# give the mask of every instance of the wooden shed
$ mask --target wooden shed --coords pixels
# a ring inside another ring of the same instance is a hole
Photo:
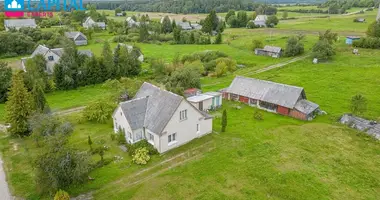
[[[266,45],[263,49],[255,49],[255,54],[257,55],[268,56],[276,58],[280,58],[282,54],[282,48],[280,47],[270,46]]]
[[[287,85],[258,79],[237,76],[233,81],[229,87],[223,90],[223,98],[230,100],[237,101],[271,112],[304,120],[312,120],[319,111],[319,105],[316,104],[307,100],[304,89],[300,87]]]

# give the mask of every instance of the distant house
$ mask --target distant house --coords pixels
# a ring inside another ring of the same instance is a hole
[[[195,30],[201,30],[202,29],[202,25],[195,23],[190,25],[192,26],[191,27]]]
[[[182,30],[192,30],[193,28],[190,24],[190,22],[178,22],[176,23],[179,28],[180,26]]]
[[[83,33],[79,32],[65,32],[65,36],[70,39],[73,40],[76,45],[79,46],[83,45],[87,45],[87,38]]]
[[[64,52],[64,48],[57,48],[51,49],[43,45],[39,45],[35,50],[30,57],[22,58],[21,61],[22,67],[25,72],[26,70],[26,61],[31,58],[35,57],[37,55],[41,55],[45,58],[46,62],[45,72],[49,73],[47,74],[51,74],[54,72],[54,68],[55,64],[59,63],[59,61]],[[94,56],[90,50],[78,50],[78,54],[82,55],[86,55],[86,56],[90,57]]]
[[[264,27],[268,26],[266,24],[267,19],[268,19],[267,15],[257,15],[254,21],[253,21],[255,25],[260,27]]]
[[[189,142],[194,139],[205,135],[212,132],[212,117],[196,108],[181,96],[175,94],[162,89],[149,83],[144,83],[132,100],[120,103],[113,114],[114,132],[123,131],[125,134],[125,138],[128,143],[132,144],[145,139],[156,148],[158,152],[163,153]]]
[[[18,30],[23,27],[25,27],[36,28],[37,26],[35,19],[7,19],[5,20],[4,21],[4,26],[6,31],[8,31],[10,29],[14,29]]]
[[[199,94],[187,98],[188,101],[197,108],[202,111],[206,111],[213,110],[219,108],[222,104],[222,94],[218,92],[207,92],[209,93]]]
[[[133,46],[121,43],[117,44],[120,46],[123,46],[127,48],[128,49],[128,53],[133,53],[131,52],[135,49],[134,48]],[[144,56],[143,53],[139,50],[138,49],[138,53],[137,57],[138,55],[137,59],[141,62],[145,61],[144,60]]]
[[[362,23],[366,22],[366,19],[365,18],[357,18],[353,21],[360,23]]]
[[[263,49],[255,49],[255,54],[258,55],[268,56],[276,58],[280,58],[282,54],[282,48],[280,47],[278,47],[266,45]]]
[[[84,23],[83,22],[83,27],[87,29],[90,28],[98,27],[104,30],[106,27],[106,26],[105,22],[95,22],[91,17],[87,17]]]
[[[160,21],[161,25],[163,23],[164,19],[166,16],[165,16],[161,18]],[[173,19],[172,21],[172,19],[169,15],[168,17],[169,19],[172,24]]]
[[[115,16],[122,17],[123,15],[123,13],[121,12],[117,13],[116,12]]]
[[[353,41],[358,40],[360,40],[360,37],[358,36],[347,36],[346,39],[346,44],[351,45],[353,44]]]
[[[132,17],[127,17],[126,21],[129,27],[139,27],[140,26],[140,22],[136,22]]]
[[[354,116],[350,114],[346,114],[342,116],[340,120],[340,123],[348,125],[351,128],[353,128],[366,133],[380,140],[380,124],[376,123],[378,122],[368,120],[358,117]]]
[[[223,90],[223,98],[230,100],[243,102],[247,104],[267,111],[284,115],[303,120],[312,120],[319,111],[319,105],[316,104],[307,100],[304,88],[267,81],[251,78],[237,76],[233,81],[229,87]]]

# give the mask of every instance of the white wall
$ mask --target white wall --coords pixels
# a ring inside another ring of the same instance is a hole
[[[54,65],[59,62],[60,58],[59,56],[58,56],[54,53],[49,50],[44,56],[46,61],[47,70],[48,74],[52,74],[54,71]],[[49,61],[48,58],[49,56],[53,56],[53,61]]]
[[[114,130],[115,133],[117,133],[119,128],[119,126],[126,131],[125,132],[126,141],[131,142],[131,140],[129,140],[128,132],[133,133],[128,122],[125,117],[124,114],[119,106],[113,116]]]
[[[163,134],[160,138],[158,150],[161,153],[165,152],[169,150],[177,147],[186,143],[187,143],[196,138],[212,132],[212,119],[205,120],[203,115],[197,110],[191,104],[185,100],[182,100],[181,104],[177,109],[175,113],[165,128]],[[168,135],[172,134],[176,132],[176,143],[169,146],[168,143]],[[187,119],[180,122],[180,111],[187,109]],[[200,126],[200,131],[198,134],[196,130],[197,128],[197,124],[201,125]]]

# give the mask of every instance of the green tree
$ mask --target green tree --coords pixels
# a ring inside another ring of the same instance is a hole
[[[200,88],[201,86],[200,79],[200,75],[198,71],[194,70],[191,68],[185,68],[181,69],[178,69],[172,73],[167,82],[166,87],[169,90],[178,94],[178,91],[183,91],[184,89],[191,88]]]
[[[0,62],[0,103],[6,102],[5,101],[7,97],[8,90],[11,85],[12,75],[12,69],[9,67],[8,67],[6,62]]]
[[[338,34],[336,33],[331,32],[330,28],[329,30],[327,30],[322,34],[323,33],[319,33],[319,40],[322,40],[320,41],[324,40],[328,41],[328,43],[332,45],[332,44],[338,40]]]
[[[29,90],[32,90],[34,86],[38,85],[39,86],[44,90],[42,91],[48,91],[51,89],[49,84],[48,77],[47,73],[44,71],[47,71],[46,62],[45,58],[41,55],[37,55],[27,60],[25,65],[26,69],[26,73],[24,75],[24,80],[26,85]]]
[[[228,22],[229,17],[234,16],[235,15],[235,11],[233,10],[229,10],[225,17],[225,21]]]
[[[226,110],[224,110],[222,116],[222,120],[221,125],[222,127],[221,132],[225,132],[227,125],[227,114]]]
[[[149,34],[147,25],[146,25],[142,23],[139,29],[139,40],[140,42],[144,42],[148,41],[149,37]]]
[[[360,115],[366,112],[367,108],[367,100],[363,95],[359,94],[354,96],[353,96],[351,100],[351,111],[353,114]]]
[[[85,152],[79,151],[75,149],[71,148],[67,146],[67,137],[59,134],[60,135],[52,136],[48,137],[45,149],[40,152],[44,152],[35,159],[36,178],[36,182],[38,187],[38,191],[42,193],[50,193],[51,195],[60,188],[67,188],[74,184],[79,184],[83,182],[88,179],[88,174],[90,170],[90,156]]]
[[[112,103],[103,101],[99,101],[92,103],[87,106],[86,107],[83,112],[83,116],[86,120],[101,123],[106,123],[112,116],[112,114],[116,106]]]
[[[247,13],[244,11],[239,11],[237,15],[237,19],[239,24],[239,27],[245,27],[247,25],[248,19]]]
[[[297,37],[293,36],[288,39],[286,47],[284,52],[285,56],[289,57],[294,56],[300,55],[300,54],[304,53],[304,45],[300,39]]]
[[[202,25],[202,31],[211,35],[212,31],[217,31],[217,29],[219,25],[220,22],[219,19],[216,14],[215,10],[212,10],[208,16],[207,16]]]
[[[115,10],[115,16],[117,16],[117,14],[122,12],[121,8],[119,7],[118,6]]]
[[[222,34],[220,33],[219,32],[214,42],[214,44],[221,44],[222,42]]]
[[[77,87],[78,85],[78,70],[80,67],[82,63],[81,64],[82,61],[78,55],[78,52],[74,43],[70,41],[65,42],[64,51],[59,63],[55,65],[54,75],[56,86],[59,89],[64,90],[73,89]],[[58,70],[58,72],[55,71]]]
[[[263,43],[261,42],[263,41],[257,40],[253,40],[252,43],[252,50],[255,51],[255,49],[259,49],[264,47]]]
[[[57,191],[54,197],[54,200],[70,200],[70,197],[68,193],[62,190],[58,190],[60,191]]]
[[[88,139],[88,146],[89,144],[91,151],[92,149],[92,145],[93,143],[89,134]]]
[[[31,90],[31,94],[33,101],[33,110],[36,110],[34,111],[42,113],[45,112],[50,112],[50,110],[45,97],[45,94],[41,85],[37,84],[35,86],[34,84],[32,91]]]
[[[103,45],[102,52],[102,64],[105,69],[107,73],[105,80],[107,80],[113,78],[116,70],[115,70],[113,62],[113,57],[111,48],[107,40],[106,40]]]
[[[166,15],[163,19],[161,27],[161,32],[167,34],[167,33],[171,33],[173,30],[173,26],[172,26],[170,18],[167,16]]]
[[[283,19],[287,19],[288,17],[288,11],[284,11],[282,17]]]
[[[380,21],[376,21],[372,23],[371,23],[368,28],[366,33],[367,33],[368,36],[373,37],[380,38]]]
[[[272,27],[276,26],[279,22],[278,18],[274,15],[270,15],[272,16],[268,16],[266,23],[267,27]]]
[[[325,61],[330,59],[335,53],[334,49],[330,43],[329,43],[327,39],[323,39],[325,40],[320,40],[313,46],[312,50],[312,54],[313,58],[317,58],[319,60]]]
[[[195,44],[196,43],[195,38],[194,32],[191,32],[190,37],[190,44]]]
[[[178,44],[181,42],[181,29],[176,27],[177,28],[174,28],[173,32],[174,42]]]
[[[236,28],[240,27],[239,21],[238,20],[236,16],[235,15],[231,15],[233,16],[230,16],[227,22],[230,26],[232,28]]]
[[[114,51],[113,56],[113,73],[112,78],[120,78],[121,76],[119,66],[120,49],[120,45],[117,45]]]
[[[31,103],[32,103],[31,95],[27,90],[24,84],[22,75],[21,73],[17,73],[12,76],[12,85],[9,91],[8,95],[8,100],[6,103],[6,112],[7,120],[11,126],[9,130],[12,135],[19,136],[26,136],[29,134],[28,125],[28,118],[32,111]]]

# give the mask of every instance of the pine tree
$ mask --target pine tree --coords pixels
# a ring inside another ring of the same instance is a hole
[[[177,28],[177,25],[175,20],[173,18],[172,25],[172,30],[174,31],[175,28]]]
[[[107,73],[105,80],[114,78],[113,77],[114,72],[115,74],[115,69],[113,63],[113,57],[111,48],[108,42],[106,40],[103,45],[102,54],[103,59],[102,60],[103,67],[106,69],[104,70],[108,72]]]
[[[94,57],[88,59],[85,63],[84,67],[86,70],[86,83],[89,84],[95,84],[103,82],[104,78],[104,74],[102,74],[102,70],[95,56],[92,56]]]
[[[140,54],[140,50],[135,47],[133,47],[133,50],[129,53],[128,54],[128,63],[129,67],[127,72],[127,76],[137,76],[141,71],[141,64],[138,58]]]
[[[171,33],[173,30],[173,28],[169,17],[167,16],[165,16],[162,22],[161,29],[162,33]]]
[[[113,69],[114,67],[113,71],[112,78],[119,78],[121,77],[120,72],[119,65],[120,49],[120,45],[117,45],[114,51],[113,56]]]
[[[128,48],[126,46],[122,46],[120,47],[119,56],[119,63],[118,61],[119,67],[119,76],[118,78],[125,76],[127,76],[127,72],[128,72],[130,67],[129,62],[129,58],[128,53],[129,55]]]
[[[22,136],[26,136],[29,134],[28,127],[28,118],[32,111],[31,104],[32,103],[31,96],[28,92],[24,84],[22,75],[21,73],[17,73],[12,76],[12,85],[8,94],[8,101],[6,104],[7,121],[9,122],[11,126],[9,130],[12,135]]]
[[[175,43],[179,44],[180,42],[181,44],[181,29],[176,27],[173,32],[173,35]]]
[[[195,39],[194,32],[191,32],[190,39],[190,44],[195,44]]]
[[[12,69],[9,67],[8,67],[6,62],[0,62],[0,103],[1,103],[5,102],[7,95],[8,89],[11,85],[12,73]]]
[[[147,25],[143,24],[142,23],[140,27],[139,34],[140,38],[139,39],[140,42],[144,42],[148,40],[149,38],[149,34],[148,30]]]
[[[221,44],[222,42],[222,34],[219,32],[214,42],[214,44]]]
[[[222,124],[222,127],[221,132],[225,132],[227,125],[227,113],[225,109],[223,112],[221,126]]]
[[[64,52],[59,63],[55,65],[62,65],[57,68],[61,68],[58,73],[58,79],[56,75],[55,77],[57,82],[56,83],[57,88],[60,89],[64,90],[76,88],[78,85],[78,72],[82,61],[78,55],[78,53],[76,47],[74,43],[70,41],[65,42]],[[56,68],[55,71],[57,70]]]
[[[88,144],[89,144],[91,151],[92,149],[92,145],[93,143],[90,136],[88,136]]]
[[[45,94],[41,85],[37,84],[35,86],[34,84],[32,91],[31,90],[31,94],[33,101],[33,110],[40,113],[48,112],[49,110],[45,96]]]

